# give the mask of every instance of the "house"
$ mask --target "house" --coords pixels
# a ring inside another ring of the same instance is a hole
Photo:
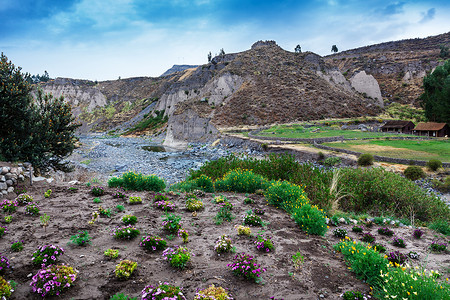
[[[414,123],[410,121],[394,120],[389,120],[382,126],[381,127],[381,131],[384,132],[395,132],[400,133],[411,134],[413,129],[414,129],[415,125]]]
[[[438,137],[445,137],[450,135],[450,130],[449,126],[445,123],[427,122],[425,123],[418,123],[416,127],[413,130],[413,134],[421,136]]]

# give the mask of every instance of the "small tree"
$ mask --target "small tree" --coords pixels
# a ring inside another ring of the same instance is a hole
[[[295,50],[295,53],[301,53],[302,51],[301,50],[301,46],[299,45],[297,45],[294,50]]]
[[[223,48],[221,49],[220,50],[219,55],[222,56],[226,55],[225,54],[225,52]]]
[[[440,57],[443,58],[448,57],[450,53],[449,52],[449,47],[444,46],[446,45],[441,45],[440,48]]]
[[[338,51],[338,49],[336,45],[332,45],[331,52],[337,53]]]
[[[208,60],[208,64],[209,63],[211,62],[212,56],[211,52],[209,52],[207,56]]]

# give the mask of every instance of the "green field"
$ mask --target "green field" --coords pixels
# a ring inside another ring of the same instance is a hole
[[[271,137],[301,138],[318,138],[338,136],[342,136],[345,138],[373,138],[382,137],[399,136],[395,133],[369,132],[365,132],[358,130],[343,130],[339,129],[339,126],[314,126],[309,128],[305,128],[300,125],[278,125],[262,131],[257,135]],[[406,134],[401,136],[407,136]]]
[[[362,140],[328,143],[324,143],[323,145],[339,148],[376,155],[398,158],[421,160],[427,161],[431,159],[437,159],[443,162],[450,162],[450,140],[392,140],[380,139],[378,140]]]

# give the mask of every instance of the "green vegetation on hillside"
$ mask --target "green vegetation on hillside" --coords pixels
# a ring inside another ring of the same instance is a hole
[[[166,123],[168,122],[168,115],[164,116],[165,109],[160,111],[157,110],[155,111],[156,117],[148,116],[145,118],[140,122],[126,132],[126,134],[129,134],[137,131],[148,130],[153,130],[157,129],[161,127]]]
[[[426,121],[424,109],[414,107],[410,105],[406,105],[394,102],[389,105],[390,106],[385,107],[385,111],[383,115],[393,119],[413,121],[414,122],[424,122]]]

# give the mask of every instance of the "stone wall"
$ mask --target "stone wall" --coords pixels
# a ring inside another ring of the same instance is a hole
[[[5,163],[0,163],[0,193],[4,196],[10,193],[14,192],[14,186],[16,186],[18,182],[22,182],[26,179],[24,178],[29,176],[29,166],[25,167],[22,163],[15,167]]]

